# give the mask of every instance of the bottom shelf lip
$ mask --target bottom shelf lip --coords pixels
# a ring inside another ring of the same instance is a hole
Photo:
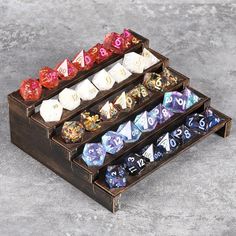
[[[211,134],[216,132],[222,128],[225,124],[231,120],[232,119],[226,116],[222,113],[218,111],[213,108],[211,108],[213,111],[223,119],[220,123],[210,129],[207,133],[203,134],[197,134],[193,139],[186,143],[182,145],[174,152],[169,154],[165,157],[159,161],[155,162],[149,163],[147,165],[142,171],[139,175],[133,176],[128,176],[127,181],[127,186],[122,188],[118,188],[110,189],[107,185],[104,180],[104,176],[103,175],[94,182],[97,186],[104,190],[114,197],[115,197],[126,191],[130,188],[149,175],[162,166],[175,158],[184,151],[191,147],[191,146],[207,137]],[[130,182],[131,177],[132,178],[132,182]]]

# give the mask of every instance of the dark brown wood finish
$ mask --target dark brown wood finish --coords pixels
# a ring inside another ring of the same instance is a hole
[[[64,121],[78,118],[80,112],[86,109],[96,110],[99,104],[115,97],[118,93],[130,88],[141,81],[143,75],[134,75],[125,82],[115,86],[111,91],[104,92],[97,96],[95,100],[82,104],[77,110],[70,112],[65,112],[60,122],[44,123],[38,113],[35,113],[35,109],[44,99],[48,99],[56,95],[62,90],[67,87],[71,87],[84,79],[122,58],[124,55],[116,55],[99,65],[95,65],[91,70],[79,73],[77,77],[70,81],[62,81],[57,89],[51,90],[44,89],[41,99],[35,102],[25,102],[20,96],[18,90],[8,95],[11,142],[53,171],[112,212],[116,212],[120,206],[120,200],[121,194],[125,193],[131,187],[190,147],[214,132],[223,137],[227,137],[230,133],[232,119],[217,110],[213,110],[224,120],[204,135],[198,135],[188,143],[178,148],[177,151],[167,156],[160,161],[148,164],[142,172],[138,176],[128,177],[128,185],[124,188],[110,190],[104,182],[104,175],[107,165],[120,163],[125,155],[136,151],[156,139],[161,135],[172,130],[184,122],[187,115],[196,112],[200,112],[210,105],[210,99],[199,92],[191,88],[201,98],[200,102],[191,107],[184,114],[176,114],[166,122],[160,125],[153,131],[143,134],[137,143],[126,144],[124,148],[118,153],[112,156],[107,156],[103,166],[94,168],[88,167],[79,157],[86,142],[95,142],[100,141],[102,135],[109,130],[116,130],[120,124],[128,120],[133,120],[135,116],[145,110],[149,110],[163,100],[163,94],[156,93],[141,104],[138,104],[134,109],[127,113],[123,112],[114,121],[103,123],[101,129],[91,135],[87,135],[82,143],[73,145],[68,145],[64,144],[58,135]],[[145,46],[147,48],[162,61],[147,71],[156,71],[161,70],[162,65],[169,66],[169,60],[165,57],[149,48],[149,40],[142,36],[130,30],[137,38],[141,39],[142,42],[134,46],[127,51],[135,51],[140,53]],[[169,67],[169,70],[181,79],[180,83],[169,90],[180,90],[189,85],[189,78]]]
[[[106,191],[114,197],[120,195],[124,192],[125,192],[130,188],[162,166],[175,158],[184,151],[186,150],[198,142],[202,140],[208,136],[213,133],[217,133],[218,135],[222,130],[223,135],[219,134],[223,137],[224,137],[228,136],[230,131],[228,126],[227,128],[227,124],[231,123],[231,118],[228,117],[216,110],[212,108],[212,109],[219,117],[223,119],[220,123],[212,128],[205,134],[196,134],[196,136],[187,143],[186,143],[182,145],[174,152],[165,156],[164,158],[159,161],[148,163],[144,168],[139,175],[133,176],[128,176],[127,181],[127,186],[123,188],[111,189],[110,190],[104,180],[105,171],[106,167],[103,168],[103,170],[100,175],[98,180],[95,181],[95,184]],[[156,141],[156,138],[151,138],[147,144],[143,145],[138,145],[140,146],[133,151],[137,152],[140,151],[145,145],[150,144]],[[175,129],[180,125],[178,124],[166,130],[166,132],[171,131]],[[123,157],[117,161],[112,163],[113,164],[119,164],[123,162]]]

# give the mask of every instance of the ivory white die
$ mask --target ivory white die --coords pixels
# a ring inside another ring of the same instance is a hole
[[[123,81],[128,78],[128,77],[132,75],[132,73],[131,73],[123,66],[119,63],[116,64],[108,71],[109,73],[116,82],[119,83]]]
[[[123,66],[128,70],[133,73],[143,73],[145,65],[145,60],[143,56],[138,54],[134,52],[131,52],[124,55],[123,63]]]
[[[148,50],[145,48],[144,48],[142,53],[142,57],[143,56],[145,60],[145,64],[144,69],[146,69],[159,62],[160,60],[156,57]]]
[[[108,90],[112,88],[115,82],[115,81],[109,73],[104,69],[103,69],[97,73],[92,80],[92,83],[101,91]]]
[[[87,79],[83,80],[82,82],[78,83],[75,89],[79,94],[80,98],[83,100],[91,100],[96,97],[97,93],[99,92],[97,88]]]
[[[60,120],[63,112],[63,108],[62,106],[57,99],[50,99],[48,100],[44,100],[41,105],[40,108],[40,114],[46,123],[47,122],[55,122]]]
[[[80,97],[78,92],[72,89],[66,88],[64,90],[59,93],[59,97],[58,97],[60,102],[63,107],[64,108],[71,111],[78,107],[80,104]]]

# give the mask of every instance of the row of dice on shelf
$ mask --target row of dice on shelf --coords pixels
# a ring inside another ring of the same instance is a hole
[[[108,120],[108,119],[117,117],[119,113],[118,111],[129,111],[134,107],[137,102],[142,102],[142,98],[148,96],[149,92],[142,84],[138,85],[125,95],[125,91],[113,101],[116,106],[108,101],[103,105],[99,111],[99,114],[92,114],[89,112],[85,111],[81,113],[79,121],[68,121],[64,123],[61,132],[61,136],[65,143],[75,143],[81,141],[86,131],[92,132],[95,131],[101,127],[101,120],[104,121]],[[150,112],[145,112],[137,116],[134,123],[127,123],[127,126],[130,125],[133,127],[137,127],[141,132],[145,132],[145,128],[140,126],[143,121],[145,126],[152,125],[144,122],[153,122],[152,126],[150,130],[154,129],[156,125],[162,123],[172,116],[174,113],[183,112],[198,101],[199,97],[193,93],[190,89],[186,88],[182,93],[175,91],[171,92],[167,92],[164,94],[163,105],[159,105]],[[140,96],[136,97],[131,95],[134,93],[135,95],[139,94]],[[124,128],[123,132],[128,129]],[[135,90],[139,90],[138,92],[133,91]]]
[[[63,112],[63,108],[71,111],[80,106],[81,100],[86,101],[94,99],[97,95],[99,91],[103,91],[111,89],[115,83],[119,83],[127,79],[134,73],[143,73],[143,70],[150,67],[155,64],[159,61],[151,52],[144,48],[142,54],[142,55],[132,52],[128,53],[124,55],[123,63],[121,65],[118,61],[108,72],[104,69],[95,74],[92,80],[86,79],[76,85],[75,89],[70,88],[66,88],[59,93],[58,99],[54,99],[44,100],[40,108],[40,113],[45,122],[59,121]]]
[[[105,37],[103,44],[98,43],[86,52],[85,50],[81,50],[75,57],[71,62],[67,57],[63,62],[58,64],[55,68],[46,67],[42,68],[39,72],[39,79],[34,78],[30,78],[22,81],[20,88],[20,94],[24,100],[29,101],[34,101],[38,100],[41,96],[42,92],[42,87],[49,89],[53,89],[58,87],[60,80],[70,80],[76,77],[79,71],[90,70],[95,64],[99,64],[105,60],[109,58],[114,54],[123,54],[125,50],[129,48],[133,45],[139,43],[139,41],[136,37],[131,34],[129,30],[124,29],[123,33],[119,34],[114,32],[108,33]],[[127,60],[133,59],[132,53],[128,55]],[[140,65],[139,71],[136,66],[136,69],[139,73],[142,69],[142,65]],[[143,67],[146,68],[146,63],[150,63],[146,59]],[[147,58],[149,55],[143,55]],[[141,56],[138,60],[142,60]]]
[[[134,121],[129,121],[120,125],[116,132],[110,130],[101,137],[101,143],[86,143],[84,147],[83,152],[81,157],[88,166],[99,166],[103,165],[107,153],[114,155],[123,148],[125,143],[130,143],[137,142],[142,134],[142,133],[151,131],[155,129],[157,125],[165,122],[169,119],[176,113],[182,113],[194,104],[198,102],[200,98],[187,88],[186,87],[182,93],[176,91],[170,92],[166,92],[164,96],[163,103],[156,106],[150,111],[145,111],[138,115],[136,117]],[[68,139],[71,133],[67,130],[66,134],[69,134]],[[62,136],[64,136],[64,132],[62,128]],[[82,135],[78,134],[81,138]],[[192,98],[196,98],[193,100]]]
[[[127,175],[136,175],[140,173],[144,169],[146,165],[161,160],[165,157],[174,152],[183,145],[188,142],[197,135],[205,134],[211,128],[218,124],[221,120],[212,110],[206,109],[202,114],[196,113],[187,117],[185,124],[182,125],[176,129],[171,132],[168,132],[162,136],[154,143],[148,145],[141,149],[139,152],[130,154],[122,159],[123,160],[122,164],[116,165],[112,165],[107,167],[105,175],[105,181],[110,189],[115,188],[125,187],[127,184]]]

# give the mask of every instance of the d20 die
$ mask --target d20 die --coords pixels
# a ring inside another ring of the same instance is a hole
[[[87,165],[90,166],[99,166],[103,165],[105,158],[106,154],[106,150],[105,149],[101,143],[86,143],[83,150],[82,158]]]
[[[174,151],[178,148],[179,144],[179,142],[167,132],[166,134],[161,137],[157,140],[157,147],[159,146],[163,146],[165,149],[166,153],[168,153]]]
[[[39,72],[39,80],[41,85],[46,88],[51,89],[56,88],[59,84],[58,72],[48,67],[46,67],[42,68]]]
[[[146,158],[147,161],[151,162],[159,160],[163,157],[165,152],[165,148],[162,146],[156,146],[153,144],[152,144],[145,146],[141,151],[141,155]]]
[[[100,124],[100,118],[98,114],[92,114],[89,112],[85,111],[80,114],[80,120],[83,125],[87,131],[91,131],[91,132],[95,131],[101,127]]]
[[[25,101],[34,101],[38,100],[41,96],[42,92],[42,87],[38,80],[32,78],[28,78],[30,79],[24,80],[22,81],[20,87],[19,92],[20,90],[20,94]]]
[[[152,66],[160,61],[158,58],[153,55],[150,51],[145,48],[144,47],[142,54],[143,58],[144,56],[145,62],[144,69],[146,69]]]
[[[123,136],[116,132],[112,131],[109,131],[103,135],[102,138],[102,143],[105,148],[107,153],[114,154],[118,152],[123,148],[124,144],[123,140]]]
[[[167,108],[173,112],[180,113],[181,113],[185,112],[186,108],[186,95],[185,97],[182,93],[175,91],[171,92],[167,92],[164,94],[163,105]]]
[[[124,55],[123,63],[122,63],[124,67],[128,70],[133,73],[143,73],[143,72],[145,65],[145,60],[143,56],[138,54],[134,52],[131,52]]]
[[[53,122],[60,121],[63,112],[63,108],[59,101],[55,99],[50,99],[48,100],[44,100],[41,105],[40,108],[40,114],[46,123],[47,122]]]
[[[83,80],[82,82],[78,83],[75,89],[79,94],[82,100],[90,100],[94,99],[99,91],[98,90],[88,79]]]
[[[127,182],[126,177],[126,172],[124,168],[120,165],[114,165],[112,166],[108,166],[106,172],[105,176],[105,180],[111,190],[113,188],[118,188],[125,187]]]
[[[187,109],[199,101],[200,99],[198,96],[189,89],[187,88],[185,88],[183,92],[183,94],[186,98],[187,99],[186,104],[186,109]]]
[[[120,125],[117,131],[117,132],[123,136],[123,140],[127,143],[129,143],[136,142],[140,137],[142,133],[134,124],[133,122],[129,121],[127,123]]]
[[[195,133],[191,130],[190,130],[184,125],[182,125],[172,132],[171,133],[172,137],[173,137],[178,140],[181,144],[186,143],[192,139],[195,135]]]
[[[114,103],[110,103],[108,100],[100,109],[99,112],[102,120],[108,120],[114,118],[118,115],[118,111],[113,104]]]
[[[69,122],[65,122],[62,128],[61,132],[61,136],[65,143],[75,143],[81,141],[82,137],[83,137],[85,130],[83,126],[80,122],[76,121],[67,121]]]
[[[60,102],[63,107],[64,108],[71,111],[78,107],[80,104],[80,98],[79,93],[72,89],[66,88],[60,92],[58,98]]]
[[[92,83],[101,91],[108,90],[112,88],[115,82],[115,81],[109,73],[104,69],[103,69],[96,74],[95,75],[92,80]]]
[[[155,129],[157,124],[157,120],[146,111],[144,111],[144,112],[136,116],[135,121],[134,119],[134,124],[143,132],[147,132],[151,131]]]
[[[59,77],[63,80],[69,80],[73,78],[77,75],[78,71],[76,67],[68,60],[70,59],[66,59],[56,67],[55,70],[58,71]]]
[[[204,115],[206,117],[208,125],[208,128],[211,128],[220,123],[221,119],[210,109],[209,108],[205,110]]]
[[[155,107],[149,112],[150,116],[154,117],[157,121],[160,124],[164,123],[166,121],[175,114],[166,108],[161,104],[160,104]]]
[[[117,54],[122,54],[124,52],[125,48],[125,40],[120,34],[113,32],[106,34],[105,37],[103,44],[106,49],[108,49],[113,52]]]
[[[146,165],[145,160],[145,158],[144,157],[137,154],[131,154],[127,156],[124,159],[124,165],[126,169],[129,173],[131,175],[136,175],[140,173],[145,166]]]
[[[187,127],[195,132],[199,133],[203,133],[207,132],[208,128],[208,124],[207,119],[204,115],[196,113],[192,115],[191,115],[186,118],[186,125]]]
[[[131,73],[123,66],[119,63],[118,63],[116,64],[108,71],[109,73],[116,82],[119,83],[125,80],[130,76],[133,74]]]
[[[78,71],[88,70],[92,68],[94,64],[95,61],[93,57],[88,54],[88,53],[83,50],[81,50],[81,52],[76,55],[72,62],[75,67],[76,67]]]
[[[127,92],[122,92],[121,95],[116,98],[115,97],[114,104],[115,105],[121,110],[124,110],[133,108],[134,107],[136,102],[132,97],[127,94],[125,93]]]

